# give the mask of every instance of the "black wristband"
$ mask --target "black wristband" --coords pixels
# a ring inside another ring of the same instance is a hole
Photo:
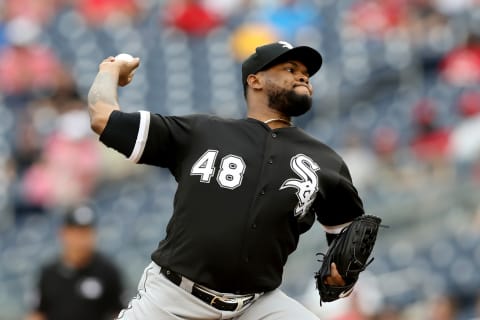
[[[326,232],[326,237],[328,245],[330,245],[333,241],[333,240],[337,238],[338,234],[334,234]]]

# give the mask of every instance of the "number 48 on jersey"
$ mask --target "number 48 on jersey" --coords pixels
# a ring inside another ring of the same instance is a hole
[[[225,156],[221,160],[220,167],[218,171],[216,180],[220,187],[233,190],[241,185],[246,166],[244,161],[241,157],[230,154]],[[215,167],[215,161],[218,154],[218,150],[213,150],[209,149],[193,164],[190,175],[196,175],[200,176],[200,182],[205,183],[210,183],[211,178],[215,175],[216,168]]]

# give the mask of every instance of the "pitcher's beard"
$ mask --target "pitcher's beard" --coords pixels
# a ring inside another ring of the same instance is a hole
[[[302,115],[311,109],[312,103],[312,99],[310,95],[304,94],[298,94],[293,88],[292,90],[284,89],[270,83],[270,88],[268,95],[268,106],[272,109],[276,110],[280,112],[284,115],[290,117],[296,117]]]

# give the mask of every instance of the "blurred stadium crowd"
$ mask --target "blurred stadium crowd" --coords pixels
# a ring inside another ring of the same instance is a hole
[[[336,149],[346,159],[368,212],[381,216],[390,228],[381,231],[374,261],[352,297],[319,308],[312,275],[317,266],[315,254],[326,245],[321,230],[309,232],[287,266],[284,289],[317,312],[322,320],[411,319],[448,320],[480,318],[480,155],[480,0],[0,0],[0,320],[21,319],[28,306],[28,297],[34,285],[37,267],[56,252],[56,227],[63,208],[87,201],[100,211],[99,246],[122,266],[132,295],[139,276],[157,242],[164,236],[164,227],[169,218],[175,183],[163,170],[133,165],[101,145],[90,130],[85,98],[101,59],[125,51],[142,59],[133,84],[119,91],[121,103],[127,112],[142,109],[165,114],[214,113],[227,117],[241,117],[245,114],[239,64],[259,44],[279,39],[314,47],[324,55],[324,67],[312,80],[315,90],[313,111],[295,121],[298,125]]]

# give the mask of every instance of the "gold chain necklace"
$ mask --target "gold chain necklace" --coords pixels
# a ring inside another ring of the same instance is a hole
[[[266,124],[277,121],[282,122],[289,125],[289,126],[293,126],[293,123],[291,121],[280,118],[271,118],[273,119],[269,119],[263,122]]]

